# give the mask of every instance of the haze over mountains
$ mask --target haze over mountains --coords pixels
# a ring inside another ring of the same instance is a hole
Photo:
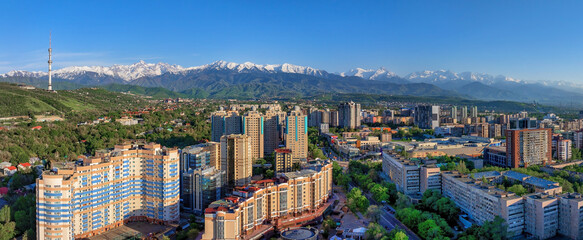
[[[402,77],[384,68],[374,69],[355,68],[343,73],[330,73],[324,70],[289,64],[261,65],[248,62],[240,64],[231,62],[219,61],[201,66],[185,67],[163,63],[148,63],[141,61],[130,65],[96,66],[72,66],[53,71],[53,78],[57,87],[69,89],[90,86],[129,85],[144,87],[158,87],[199,97],[258,98],[268,98],[308,96],[324,93],[368,93],[398,95],[431,96],[456,96],[475,99],[490,100],[506,100],[526,102],[536,101],[547,104],[562,105],[583,102],[583,87],[579,84],[560,81],[548,81],[530,82],[509,77],[469,72],[457,73],[443,70],[414,72]],[[0,81],[24,83],[44,87],[48,74],[44,72],[12,71],[0,75]]]

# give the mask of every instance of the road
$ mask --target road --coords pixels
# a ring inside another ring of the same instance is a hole
[[[378,203],[372,198],[372,194],[368,193],[364,193],[365,197],[369,200],[370,203],[381,207],[381,214],[379,224],[389,231],[397,227],[400,229],[404,230],[406,234],[409,238],[409,240],[422,240],[417,235],[406,226],[394,217],[394,215],[389,212],[385,206],[387,206],[394,211],[390,206]],[[348,187],[351,189],[355,187],[351,182]]]

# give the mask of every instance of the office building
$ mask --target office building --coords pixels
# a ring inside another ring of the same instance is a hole
[[[420,128],[425,129],[433,129],[439,127],[440,119],[440,107],[438,106],[423,105],[419,105],[415,107],[414,119],[414,123]]]
[[[218,239],[248,239],[255,236],[260,237],[266,224],[270,224],[277,230],[281,230],[310,222],[322,216],[325,209],[329,206],[328,199],[332,191],[332,163],[323,161],[318,168],[278,174],[277,178],[262,180],[246,186],[235,189],[232,196],[213,202],[205,211],[205,231],[202,237],[203,240]]]
[[[339,127],[345,128],[348,129],[354,129],[360,127],[361,123],[361,114],[360,116],[361,109],[361,105],[355,103],[351,101],[352,102],[347,102],[343,103],[338,106],[338,115]]]
[[[499,147],[495,146],[493,147],[485,147],[483,151],[483,158],[485,162],[489,164],[494,166],[505,167],[510,167],[511,165],[509,161],[507,159],[506,148],[504,147]]]
[[[285,130],[285,148],[292,150],[292,158],[294,162],[299,162],[303,160],[307,159],[308,153],[308,136],[307,132],[308,128],[307,123],[307,117],[300,111],[299,107],[295,107],[295,110],[288,113],[286,117]]]
[[[221,136],[221,166],[220,170],[224,170],[226,174],[227,185],[230,190],[236,186],[242,186],[250,183],[252,175],[252,148],[250,143],[250,139],[248,136],[239,134]]]
[[[550,163],[552,159],[551,129],[514,129],[510,130],[506,130],[506,148],[507,160],[509,163],[509,167],[515,168],[522,167],[527,167],[531,165],[540,165]]]
[[[128,142],[117,146],[112,150],[97,151],[95,157],[87,158],[73,163],[53,165],[54,171],[45,171],[36,181],[36,201],[37,205],[36,214],[36,227],[37,239],[69,240],[87,238],[120,226],[127,222],[134,221],[145,221],[162,224],[178,224],[180,214],[179,201],[179,150],[162,147],[158,144]]]
[[[197,214],[201,214],[209,205],[211,203],[224,197],[226,189],[226,177],[225,171],[219,170],[213,167],[207,166],[195,169],[191,169],[181,175],[181,193],[182,205],[185,210],[189,210]]]
[[[220,143],[214,142],[205,143],[184,147],[180,152],[180,172],[186,172],[190,169],[195,169],[207,166],[210,166],[220,168]]]
[[[292,156],[292,151],[289,149],[276,149],[275,152],[275,169],[277,173],[286,172],[291,172],[292,170],[293,165]]]
[[[252,159],[256,159],[263,158],[264,154],[264,120],[263,116],[261,116],[259,112],[255,111],[250,111],[245,114],[242,119],[243,121],[242,125],[243,129],[242,128],[242,133],[248,136],[250,141],[251,149],[251,153]]]

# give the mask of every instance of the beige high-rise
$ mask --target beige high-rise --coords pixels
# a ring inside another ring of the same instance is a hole
[[[285,141],[286,148],[292,150],[292,159],[294,162],[298,162],[302,159],[306,159],[308,155],[307,116],[300,111],[298,107],[293,111],[289,112],[286,118]]]
[[[227,177],[227,185],[231,188],[248,184],[251,182],[252,170],[252,150],[249,137],[241,134],[233,134],[231,135],[226,135],[221,137],[221,168],[219,169],[226,171]]]
[[[246,113],[243,117],[243,134],[247,135],[250,139],[251,149],[251,155],[253,159],[263,158],[264,154],[264,124],[263,117],[259,112],[255,111],[251,111]]]

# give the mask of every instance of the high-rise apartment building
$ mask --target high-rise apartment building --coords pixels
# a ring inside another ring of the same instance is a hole
[[[458,118],[458,110],[457,106],[452,106],[451,109],[451,118],[455,120],[459,119]]]
[[[264,154],[272,154],[275,149],[279,148],[283,138],[282,133],[283,124],[285,120],[286,115],[284,112],[280,111],[271,110],[267,110],[264,116]]]
[[[261,236],[262,226],[268,223],[277,229],[283,229],[312,221],[322,215],[332,190],[332,164],[324,161],[318,168],[300,170],[296,172],[280,173],[276,179],[263,180],[246,186],[235,189],[232,196],[223,199],[212,203],[205,211],[205,231],[202,237],[203,240],[218,239],[247,239],[253,236]]]
[[[464,120],[468,118],[468,110],[467,106],[463,106],[461,111],[460,118],[460,122],[464,122]]]
[[[423,105],[415,106],[414,117],[414,122],[419,128],[426,129],[433,129],[439,127],[440,119],[440,106]]]
[[[477,106],[473,106],[471,110],[471,116],[472,118],[476,118],[478,117],[478,113]]]
[[[181,194],[182,204],[185,210],[190,210],[197,214],[202,214],[205,208],[209,206],[209,204],[224,197],[226,189],[226,177],[225,171],[219,170],[213,167],[207,166],[195,169],[190,169],[186,172],[182,174],[181,181]]]
[[[285,130],[285,148],[292,150],[292,158],[294,162],[298,162],[303,159],[307,159],[308,153],[308,136],[307,132],[308,128],[307,124],[307,117],[299,109],[297,106],[294,111],[289,112],[286,117]]]
[[[335,127],[339,127],[340,123],[339,116],[339,112],[335,110],[331,110],[330,113],[330,126]]]
[[[532,165],[538,165],[551,162],[552,158],[552,138],[551,129],[536,129],[536,120],[528,119],[512,119],[510,122],[510,129],[506,129],[506,148],[507,160],[510,165],[508,167],[516,168],[519,167],[526,167]]]
[[[250,183],[252,175],[252,148],[250,143],[250,139],[248,136],[240,134],[233,134],[221,137],[221,166],[220,170],[224,170],[226,173],[227,184],[230,189],[234,188],[236,186],[242,186]]]
[[[502,137],[502,125],[500,124],[491,124],[489,127],[489,137],[492,138],[498,138]]]
[[[250,144],[252,149],[251,153],[252,159],[256,159],[263,158],[264,154],[264,118],[259,112],[255,111],[250,111],[245,114],[242,119],[243,121],[243,134],[249,136],[250,140]]]
[[[129,221],[146,221],[164,224],[177,224],[179,219],[179,154],[177,149],[165,148],[153,143],[129,143],[117,145],[110,151],[98,151],[94,157],[61,166],[53,166],[57,171],[46,171],[36,180],[36,201],[37,205],[36,216],[36,227],[37,239],[69,240],[87,238],[120,226]]]
[[[237,111],[229,111],[225,112],[221,106],[220,110],[211,114],[211,140],[214,142],[219,142],[221,137],[224,135],[235,134],[241,134],[243,129],[242,124],[242,118]]]
[[[579,131],[574,132],[574,137],[573,135],[574,142],[574,146],[579,149],[583,149],[583,130],[579,130]]]
[[[277,173],[286,172],[291,172],[292,170],[293,163],[292,158],[292,151],[289,149],[275,149],[275,169]]]
[[[360,116],[361,109],[361,105],[353,102],[349,102],[343,103],[338,106],[338,119],[339,127],[353,129],[359,127],[361,124],[361,114]]]
[[[556,159],[564,161],[570,160],[572,156],[572,142],[570,139],[566,139],[562,137],[554,137],[552,141],[552,147],[553,157]]]

